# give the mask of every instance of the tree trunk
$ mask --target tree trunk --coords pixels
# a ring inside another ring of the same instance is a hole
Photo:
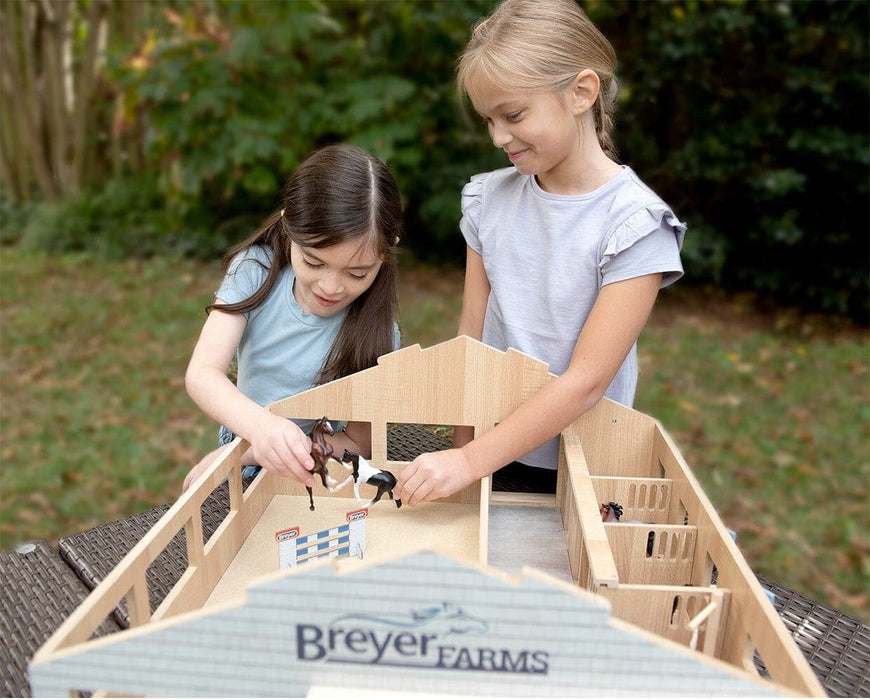
[[[85,181],[92,160],[92,150],[87,148],[89,119],[96,77],[99,67],[99,54],[105,47],[105,34],[108,30],[106,19],[108,7],[104,0],[94,0],[88,8],[86,23],[87,29],[87,40],[75,83],[72,128],[73,137],[72,154],[75,181],[79,186]]]
[[[14,121],[12,131],[19,136],[32,166],[33,176],[44,198],[52,202],[58,198],[58,191],[52,172],[51,165],[41,139],[39,128],[41,122],[36,95],[37,88],[35,76],[33,49],[36,44],[37,27],[33,6],[26,0],[0,3],[3,10],[0,25],[0,51],[3,82],[7,89],[11,114],[9,115]],[[19,183],[19,190],[23,192],[28,189],[27,183]]]
[[[100,165],[110,161],[111,138],[95,138],[98,131],[104,133],[108,126],[103,121],[115,96],[99,88],[107,86],[99,77],[113,22],[125,33],[125,47],[134,47],[139,27],[135,21],[146,3],[111,0],[0,0],[0,105],[4,123],[0,139],[3,185],[15,199],[27,198],[35,183],[43,198],[50,201],[74,194],[90,182],[98,181]],[[101,149],[108,150],[100,158]]]
[[[74,194],[78,189],[71,173],[69,148],[70,108],[70,97],[67,87],[67,73],[69,61],[66,56],[70,39],[70,0],[40,0],[43,18],[42,49],[42,72],[44,80],[40,92],[41,107],[46,117],[46,138],[53,171],[62,194]]]
[[[0,133],[0,185],[5,188],[14,199],[20,201],[24,199],[23,194],[19,189],[19,182],[8,156],[8,139],[5,135],[5,129],[2,129],[4,133]]]

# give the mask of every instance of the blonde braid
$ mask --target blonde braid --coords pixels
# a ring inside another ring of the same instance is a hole
[[[600,83],[600,91],[595,103],[593,111],[597,138],[602,149],[612,160],[617,161],[617,151],[612,133],[613,131],[614,117],[618,87],[616,79],[612,76],[599,75]]]

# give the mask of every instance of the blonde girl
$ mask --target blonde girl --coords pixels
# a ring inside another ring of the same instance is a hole
[[[313,487],[311,444],[306,432],[312,427],[303,421],[298,424],[272,414],[265,406],[282,398],[375,365],[378,356],[398,349],[396,248],[401,230],[401,203],[398,188],[386,165],[363,150],[345,145],[332,145],[313,153],[297,169],[287,184],[281,205],[250,238],[229,251],[226,257],[227,270],[194,350],[186,374],[186,390],[201,409],[221,424],[221,444],[240,434],[251,446],[242,459],[248,477],[261,467]],[[371,448],[368,429],[351,423],[331,440],[338,455],[344,448],[366,455]],[[185,491],[215,458],[217,449],[201,461],[186,477]],[[238,360],[237,385],[226,376],[235,355]]]
[[[474,438],[458,429],[455,449],[421,455],[403,471],[395,495],[409,506],[448,495],[493,472],[495,489],[554,491],[559,433],[605,396],[631,406],[637,379],[636,341],[649,316],[659,289],[682,276],[680,252],[685,228],[670,209],[630,168],[617,162],[611,134],[617,89],[614,50],[574,0],[507,0],[477,26],[459,62],[458,83],[487,128],[494,146],[504,151],[512,166],[472,177],[463,190],[461,229],[468,247],[460,332],[501,350],[512,347],[546,362],[557,377],[486,434]]]

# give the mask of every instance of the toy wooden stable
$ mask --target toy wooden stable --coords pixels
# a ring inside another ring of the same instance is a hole
[[[276,536],[317,534],[327,554],[343,552],[338,529],[360,505],[350,486],[332,494],[316,485],[312,512],[301,484],[263,472],[244,490],[239,460],[247,444],[237,438],[36,654],[30,668],[33,695],[58,695],[73,691],[168,695],[304,695],[332,687],[489,695],[570,696],[630,693],[638,695],[826,695],[670,437],[656,420],[605,399],[562,433],[557,495],[491,494],[489,477],[442,501],[398,509],[385,498],[368,509],[363,559],[331,557],[280,570]],[[272,404],[271,411],[290,418],[364,421],[371,426],[373,466],[399,474],[407,463],[387,460],[387,433],[394,425],[472,425],[477,435],[487,431],[553,378],[544,364],[514,350],[503,354],[464,336],[422,351],[417,345],[380,358],[378,366]],[[184,530],[189,564],[183,576],[152,614],[146,570],[180,530]],[[229,485],[230,513],[207,542],[203,538],[201,503],[226,479]],[[127,601],[132,628],[98,640],[91,635],[122,599]],[[623,506],[620,522],[602,522],[600,505],[611,501]],[[759,655],[771,679],[761,679],[753,661]]]

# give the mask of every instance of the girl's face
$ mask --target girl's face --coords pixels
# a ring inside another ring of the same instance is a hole
[[[560,183],[569,182],[578,165],[582,148],[582,127],[569,102],[554,92],[531,93],[523,92],[508,92],[480,78],[468,83],[468,93],[475,109],[485,121],[494,145],[505,151],[511,161],[522,174],[536,175],[539,183],[546,190],[559,191]]]
[[[371,245],[360,246],[359,241],[350,239],[331,246],[320,248],[302,246],[291,241],[291,263],[295,277],[292,293],[304,312],[323,317],[333,316],[346,308],[370,287],[377,275],[382,262]]]

